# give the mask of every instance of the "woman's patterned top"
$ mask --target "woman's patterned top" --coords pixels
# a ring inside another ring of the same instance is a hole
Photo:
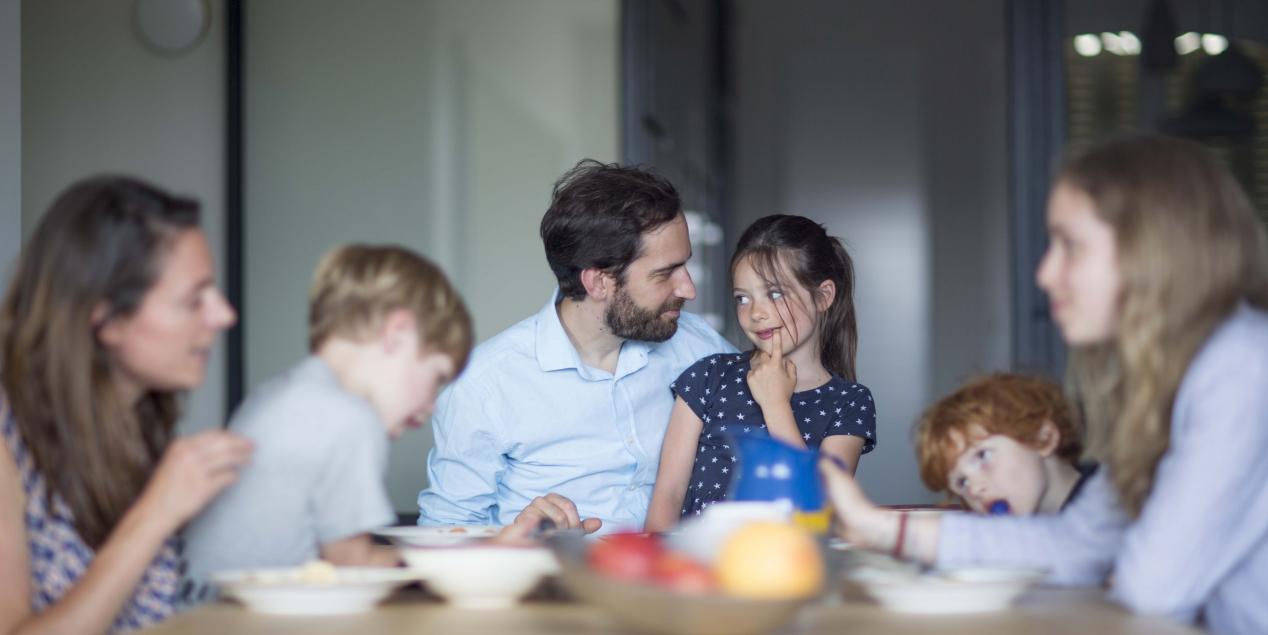
[[[74,526],[71,511],[59,495],[49,496],[49,486],[44,476],[35,467],[33,456],[28,452],[6,400],[0,395],[0,425],[7,448],[18,469],[25,497],[25,524],[28,546],[31,588],[31,610],[38,613],[53,605],[84,575],[94,556],[94,550],[83,543]],[[117,616],[109,632],[117,633],[140,629],[157,623],[172,615],[182,572],[179,538],[174,536],[167,540],[144,574],[133,595]]]

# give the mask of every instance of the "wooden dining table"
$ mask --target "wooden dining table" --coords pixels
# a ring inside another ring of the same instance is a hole
[[[185,612],[143,633],[155,635],[210,635],[233,634],[320,635],[342,633],[361,635],[416,633],[432,635],[599,635],[636,633],[596,606],[559,598],[529,599],[510,609],[482,610],[452,608],[424,591],[407,589],[398,593],[371,612],[343,616],[287,617],[258,614],[230,602],[212,603]],[[1200,633],[1196,628],[1155,617],[1135,615],[1106,599],[1103,589],[1033,588],[1009,610],[968,615],[918,615],[894,613],[863,599],[835,593],[803,609],[793,620],[773,633],[792,635],[837,635],[876,633],[899,635],[952,634],[993,635],[997,634],[1056,635],[1077,634],[1130,635],[1176,635]]]

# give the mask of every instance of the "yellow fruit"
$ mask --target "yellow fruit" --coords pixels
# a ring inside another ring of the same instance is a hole
[[[824,565],[816,542],[807,531],[791,524],[768,522],[759,522],[747,525],[733,533],[723,545],[715,564],[715,573],[720,588],[729,594],[756,599],[782,599],[810,596],[821,588],[824,578]]]

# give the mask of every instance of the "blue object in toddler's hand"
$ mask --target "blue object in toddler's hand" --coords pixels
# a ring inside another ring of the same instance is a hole
[[[1011,509],[1009,503],[1005,500],[1002,499],[992,502],[989,508],[989,515],[1007,515],[1011,513]]]

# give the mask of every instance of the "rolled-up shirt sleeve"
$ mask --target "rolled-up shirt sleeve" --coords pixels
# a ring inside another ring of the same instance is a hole
[[[441,395],[432,425],[436,442],[428,457],[429,487],[418,494],[419,524],[494,524],[497,518],[497,487],[506,468],[506,459],[496,428],[498,420],[485,410],[489,400],[479,394],[478,386],[469,381],[456,383]]]
[[[1106,477],[1107,470],[1103,469],[1093,475],[1075,500],[1062,513],[1024,517],[992,517],[966,513],[947,513],[941,520],[937,563],[938,567],[948,567],[985,564],[1033,567],[1047,570],[1049,582],[1062,585],[1092,585],[1102,583],[1114,563],[1128,520],[1118,507],[1112,486]]]

